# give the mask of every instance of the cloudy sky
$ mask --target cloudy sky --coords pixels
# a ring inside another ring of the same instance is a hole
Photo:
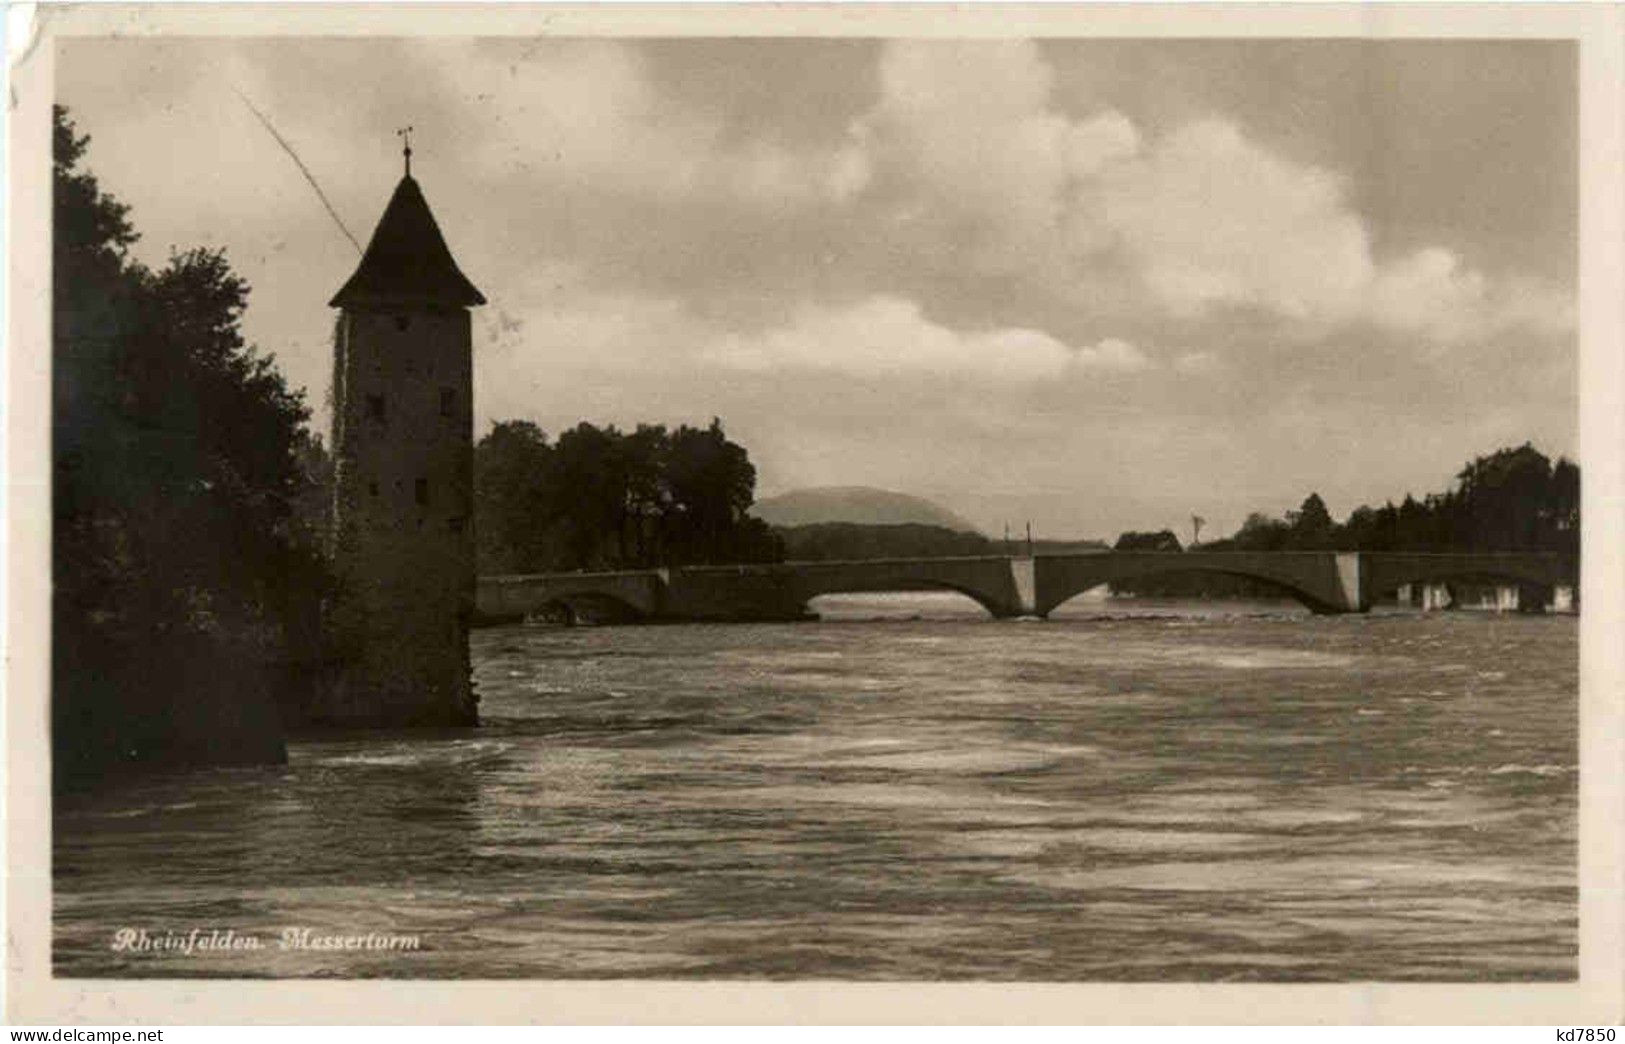
[[[1576,451],[1576,113],[1573,50],[1563,43],[1471,42],[345,39],[234,40],[66,40],[58,53],[58,96],[92,140],[88,165],[134,212],[144,259],[160,263],[172,246],[220,245],[254,289],[246,326],[326,419],[331,297],[358,256],[293,163],[244,103],[249,98],[290,142],[353,234],[365,242],[401,172],[397,126],[416,127],[414,170],[461,265],[491,302],[476,313],[476,423],[527,417],[551,433],[576,423],[723,422],[757,462],[763,495],[811,485],[871,485],[929,496],[994,532],[1030,518],[1039,536],[1113,536],[1124,528],[1187,528],[1194,511],[1223,533],[1254,509],[1283,512],[1317,489],[1339,517],[1360,503],[1442,488],[1467,457],[1531,438],[1551,455]]]

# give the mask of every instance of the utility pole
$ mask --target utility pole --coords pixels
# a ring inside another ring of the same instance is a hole
[[[1008,556],[1012,554],[1012,547],[1011,543],[1009,523],[1005,520],[1004,525],[1003,545],[1005,554]]]
[[[1029,519],[1026,523],[1027,558],[1033,558],[1033,543],[1031,523]]]

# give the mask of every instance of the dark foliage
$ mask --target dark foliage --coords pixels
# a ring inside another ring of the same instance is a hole
[[[1397,508],[1391,501],[1379,508],[1360,506],[1340,525],[1332,519],[1319,495],[1311,493],[1299,509],[1280,520],[1253,513],[1233,537],[1204,545],[1206,550],[1483,551],[1537,551],[1577,553],[1579,546],[1579,467],[1561,457],[1554,463],[1528,443],[1473,459],[1458,474],[1452,489],[1417,500],[1408,493]]]
[[[88,144],[58,107],[54,137],[53,434],[53,750],[59,779],[102,772],[114,761],[254,761],[280,752],[280,734],[268,703],[280,671],[320,639],[320,597],[326,579],[310,511],[324,453],[305,431],[308,412],[300,394],[289,390],[270,358],[245,345],[239,327],[249,290],[217,250],[174,253],[162,270],[151,271],[128,256],[137,238],[126,207],[102,192],[94,176],[79,167]]]
[[[1123,551],[1178,552],[1183,550],[1180,542],[1172,531],[1165,529],[1157,532],[1136,532],[1132,531],[1121,533],[1112,550]]]
[[[756,474],[745,449],[727,438],[719,420],[705,428],[640,425],[631,434],[583,422],[561,434],[553,445],[539,428],[525,420],[500,423],[475,446],[475,520],[481,574],[490,574],[778,561],[784,556],[783,545],[766,524],[746,514],[753,501]]]
[[[1253,512],[1231,538],[1203,543],[1202,551],[1286,551],[1309,550],[1447,552],[1524,551],[1578,554],[1580,526],[1580,475],[1577,465],[1561,457],[1554,463],[1528,443],[1476,458],[1463,467],[1451,489],[1417,500],[1408,493],[1397,507],[1391,500],[1380,507],[1360,506],[1341,525],[1334,521],[1319,494],[1311,493],[1298,509],[1279,519]],[[1273,594],[1262,586],[1240,578],[1192,574],[1139,581],[1137,593],[1166,595],[1253,596]]]

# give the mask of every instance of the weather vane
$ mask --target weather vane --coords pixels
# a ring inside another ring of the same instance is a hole
[[[403,139],[403,153],[405,164],[405,173],[409,178],[412,152],[411,143],[411,135],[414,129],[411,125],[396,130],[396,134]]]

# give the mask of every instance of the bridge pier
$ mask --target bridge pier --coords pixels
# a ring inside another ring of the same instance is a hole
[[[1522,583],[1516,586],[1517,598],[1517,612],[1522,613],[1546,613],[1555,599],[1555,591],[1551,586]]]
[[[1034,558],[1030,556],[1011,558],[1010,565],[1012,583],[1017,597],[1016,611],[1008,615],[1012,617],[1025,616],[1047,618],[1047,611],[1040,611],[1037,602],[1037,566]]]
[[[1339,598],[1330,613],[1365,613],[1370,610],[1372,599],[1363,582],[1363,556],[1358,553],[1336,553],[1334,558],[1337,577]]]

